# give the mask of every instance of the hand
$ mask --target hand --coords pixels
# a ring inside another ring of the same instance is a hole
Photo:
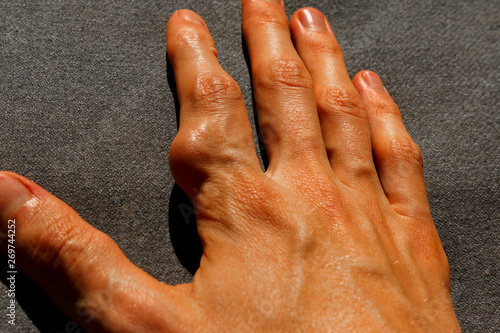
[[[399,111],[375,73],[366,71],[357,74],[351,83],[341,51],[328,22],[319,11],[311,8],[298,10],[288,23],[280,0],[243,0],[243,29],[250,56],[258,118],[269,160],[268,170],[262,171],[255,151],[250,124],[239,88],[218,64],[213,41],[206,26],[199,16],[188,10],[176,12],[168,23],[167,38],[168,55],[174,69],[181,110],[179,132],[171,146],[170,165],[176,181],[190,197],[196,210],[198,230],[204,249],[200,265],[192,283],[172,287],[155,280],[130,262],[111,239],[85,222],[68,206],[32,182],[18,175],[5,172],[0,175],[0,214],[3,234],[7,233],[8,219],[16,219],[17,265],[42,286],[64,313],[89,331],[124,332],[296,332],[403,331],[442,332],[460,331],[451,303],[448,264],[432,219],[425,191],[421,153],[406,131]]]

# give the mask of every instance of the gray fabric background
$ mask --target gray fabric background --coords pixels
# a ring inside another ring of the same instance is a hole
[[[185,199],[177,188],[172,192],[174,183],[167,164],[169,146],[176,132],[175,102],[168,81],[164,36],[167,19],[176,9],[187,8],[195,10],[205,18],[214,36],[221,64],[240,84],[253,123],[252,100],[249,73],[243,53],[239,1],[206,0],[120,1],[5,0],[0,2],[0,169],[13,171],[30,178],[68,203],[90,223],[110,235],[132,261],[158,279],[173,284],[190,281],[199,249],[195,236],[193,218],[183,219],[182,212],[188,212]],[[361,69],[371,69],[379,74],[402,111],[407,128],[425,155],[425,172],[431,208],[451,266],[453,298],[459,320],[465,332],[498,332],[500,327],[499,266],[499,140],[500,118],[498,98],[499,66],[499,2],[494,0],[468,1],[358,1],[328,0],[306,1],[287,1],[288,15],[303,6],[315,6],[329,17],[345,55],[351,76]],[[1,268],[0,332],[77,332],[70,322],[59,313],[41,290],[22,274],[17,277],[18,314],[15,328],[7,324],[6,268]]]

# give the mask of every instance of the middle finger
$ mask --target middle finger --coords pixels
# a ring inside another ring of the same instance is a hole
[[[349,185],[363,184],[362,179],[376,180],[376,174],[372,156],[370,130],[367,115],[360,96],[351,81],[348,74],[341,49],[327,20],[320,11],[312,8],[304,8],[297,11],[290,20],[290,28],[296,48],[313,79],[319,117],[326,149],[333,171],[342,182]]]
[[[264,138],[269,160],[268,174],[277,171],[284,171],[290,168],[304,167],[307,163],[328,165],[317,112],[312,79],[304,64],[295,49],[291,40],[283,2],[279,0],[242,0],[242,21],[244,37],[248,47],[252,70],[253,83],[259,123]]]

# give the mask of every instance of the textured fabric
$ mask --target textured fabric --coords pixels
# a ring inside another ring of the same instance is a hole
[[[239,1],[207,0],[37,1],[9,0],[0,2],[0,169],[17,172],[33,180],[69,204],[90,223],[111,236],[133,262],[156,278],[173,285],[190,281],[200,249],[186,197],[176,188],[167,163],[169,146],[176,132],[176,107],[171,88],[172,82],[165,56],[165,27],[169,16],[177,9],[191,8],[204,17],[214,37],[221,64],[239,83],[248,107],[250,120],[254,123],[249,72],[243,53]],[[339,0],[307,1],[291,0],[286,2],[288,14],[303,6],[313,6],[323,11],[331,21],[345,55],[349,72],[352,76],[362,68],[377,71],[400,108],[409,132],[422,149],[425,159],[425,172],[431,208],[451,266],[453,298],[459,320],[465,332],[497,332],[500,326],[499,267],[499,147],[500,120],[498,96],[500,40],[498,2],[490,0],[470,1],[347,1]],[[6,268],[2,268],[0,332],[77,332],[72,323],[59,312],[41,290],[25,276],[18,274],[16,283],[18,306],[16,327],[7,324]]]

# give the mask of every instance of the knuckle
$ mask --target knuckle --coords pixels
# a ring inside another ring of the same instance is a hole
[[[200,35],[196,30],[191,27],[185,27],[181,29],[180,29],[175,36],[174,40],[176,45],[174,45],[181,48],[190,47],[199,44],[200,40]]]
[[[321,114],[336,114],[340,113],[342,115],[346,114],[352,116],[363,119],[367,119],[367,114],[362,101],[358,93],[351,90],[350,90],[331,87],[321,90],[317,99],[318,112]]]
[[[208,134],[206,126],[198,126],[196,127],[184,128],[177,134],[172,143],[170,149],[170,161],[182,164],[188,164],[196,160],[204,161],[210,158],[212,150],[209,143],[215,139]]]
[[[401,137],[390,139],[387,143],[387,157],[396,160],[406,163],[410,163],[420,168],[423,168],[423,155],[420,149],[416,143],[409,137]]]
[[[233,101],[240,101],[243,99],[239,88],[236,82],[226,73],[215,73],[205,73],[198,76],[195,81],[194,88],[192,91],[192,99],[195,105],[199,105],[203,107],[212,106],[210,105]]]
[[[77,224],[73,223],[70,216],[64,213],[43,216],[39,215],[34,217],[30,224],[36,219],[44,218],[48,222],[43,231],[36,234],[32,244],[32,249],[30,256],[33,260],[39,264],[48,266],[56,269],[62,265],[67,268],[80,257],[80,254],[85,251],[91,239],[94,241],[94,236],[95,230],[91,228],[83,228]],[[50,213],[54,210],[48,210]]]
[[[315,56],[325,56],[338,58],[343,59],[343,53],[340,46],[336,41],[332,41],[330,38],[326,39],[322,36],[318,36],[317,38],[309,40],[310,45],[308,48],[308,52]]]
[[[422,262],[422,264],[428,267],[432,267],[435,273],[440,273],[445,281],[450,279],[450,269],[448,261],[441,244],[439,236],[433,224],[426,223],[426,221],[414,220],[408,224],[412,230],[409,232],[407,241],[411,246],[412,251],[417,258]]]
[[[351,174],[357,179],[373,179],[376,174],[376,170],[372,159],[365,158],[361,158],[357,157],[359,158],[351,158],[351,166],[352,172]]]
[[[383,117],[395,117],[401,119],[401,113],[397,105],[393,102],[391,98],[385,95],[383,96],[379,94],[379,95],[374,96],[367,101],[365,106],[370,109],[370,114],[374,116]]]
[[[279,60],[274,60],[269,63],[265,63],[259,71],[258,70],[259,75],[255,75],[258,85],[264,88],[273,89],[280,85],[288,87],[309,89],[313,89],[313,81],[311,76],[302,62],[297,59],[277,59]]]
[[[223,130],[216,125],[207,121],[197,125],[182,128],[176,136],[173,141],[170,148],[169,157],[170,166],[174,177],[181,176],[179,179],[191,173],[196,174],[205,174],[223,170],[236,165],[246,165],[249,157],[241,153],[243,145],[250,144],[239,140],[228,140]]]
[[[197,27],[187,25],[177,31],[176,32],[172,39],[170,38],[167,39],[167,48],[170,56],[175,55],[177,50],[178,51],[185,53],[187,50],[200,48],[199,47],[200,44],[206,44],[213,48],[214,44],[213,41],[209,34],[202,29]]]

